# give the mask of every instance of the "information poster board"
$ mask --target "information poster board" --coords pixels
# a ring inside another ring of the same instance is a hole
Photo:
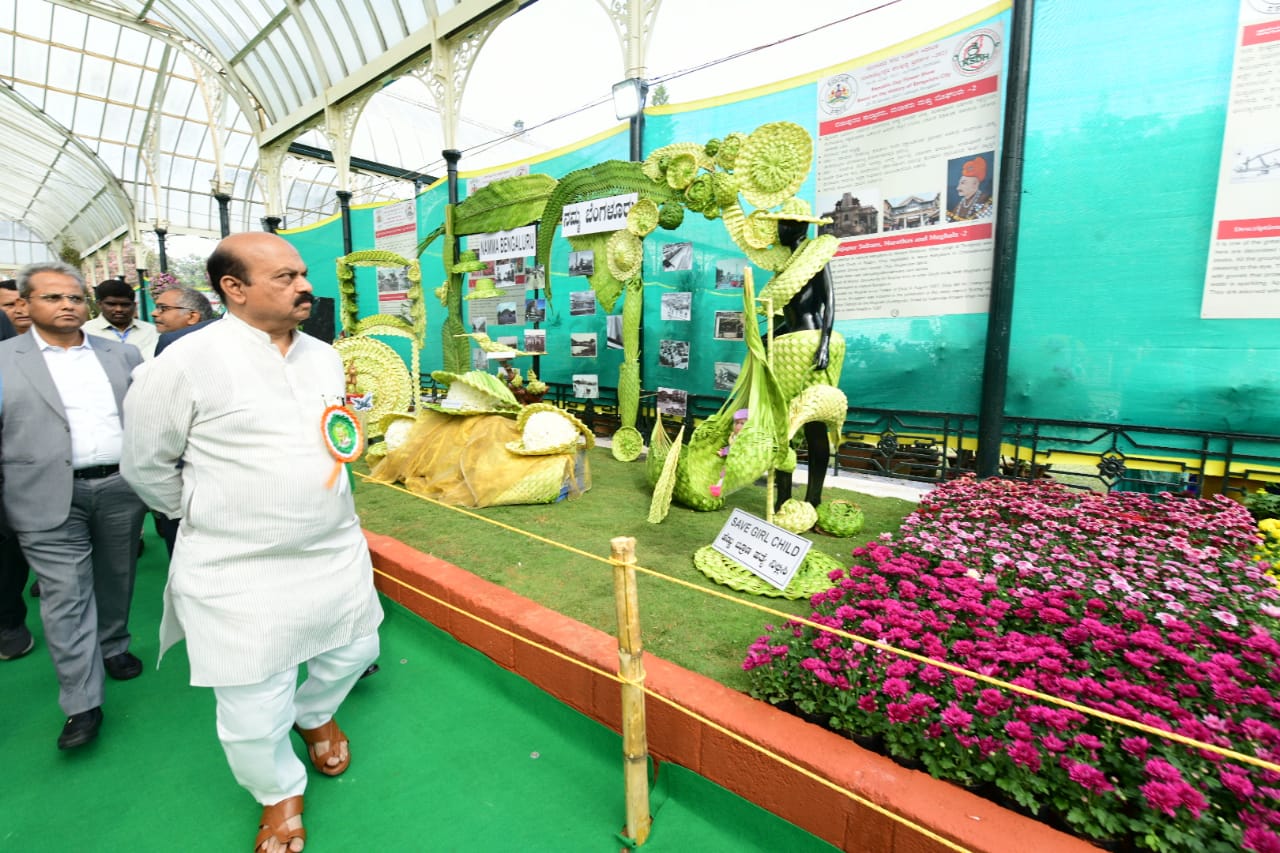
[[[1203,298],[1200,317],[1207,319],[1239,319],[1280,318],[1280,3],[1273,0],[1240,0],[1239,22]]]
[[[416,200],[410,199],[374,209],[374,248],[396,253],[411,261],[416,257],[417,241],[416,216]],[[410,285],[406,269],[380,268],[376,269],[378,297],[378,312],[410,319],[408,313],[407,291]]]
[[[834,220],[819,230],[837,236],[842,242],[829,268],[836,288],[836,320],[977,313],[988,311],[993,245],[1002,72],[1005,34],[1002,18],[870,65],[842,69],[820,81],[817,88],[818,133],[816,179],[816,213]]]

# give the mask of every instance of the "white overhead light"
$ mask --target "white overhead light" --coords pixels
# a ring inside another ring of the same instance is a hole
[[[648,89],[647,83],[639,78],[629,78],[613,85],[612,94],[616,117],[620,120],[629,119],[640,114],[643,109]]]

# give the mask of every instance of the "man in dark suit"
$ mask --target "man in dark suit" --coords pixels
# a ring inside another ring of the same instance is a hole
[[[41,586],[41,618],[59,684],[59,702],[67,717],[57,744],[63,750],[93,741],[101,727],[104,675],[124,681],[141,674],[142,662],[129,652],[128,619],[144,505],[119,474],[123,402],[132,371],[143,359],[134,346],[84,334],[81,328],[87,318],[86,289],[79,270],[60,262],[41,262],[22,269],[18,276],[20,293],[28,302],[33,325],[27,333],[0,343],[0,448],[3,454],[3,506],[24,553]]]
[[[155,297],[156,306],[152,313],[153,322],[160,333],[155,349],[156,356],[177,339],[202,328],[218,318],[206,296],[193,288],[182,286],[167,288]]]
[[[0,660],[13,660],[28,654],[34,646],[34,640],[26,624],[27,609],[23,594],[28,574],[28,567],[16,542],[15,535],[8,525],[0,503]],[[17,333],[5,311],[0,310],[0,341],[14,337]],[[0,469],[0,493],[3,488],[2,471]],[[17,296],[15,288],[12,295]]]

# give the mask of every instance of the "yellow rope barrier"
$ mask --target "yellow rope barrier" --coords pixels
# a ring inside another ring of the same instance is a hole
[[[957,853],[973,853],[970,849],[959,845],[925,827],[827,779],[804,767],[662,695],[640,682],[626,679],[619,674],[601,668],[517,633],[436,596],[382,570],[375,568],[374,572],[384,578],[429,600],[488,628],[599,676],[621,684],[640,688],[646,696],[656,699],[681,713],[841,795],[894,821]]]
[[[929,664],[954,674],[963,676],[1046,703],[1066,708],[1103,721],[1129,728],[1192,748],[1208,751],[1241,763],[1280,773],[1279,764],[1142,723],[970,670],[839,629],[817,623],[809,619],[780,611],[755,602],[742,600],[716,590],[706,588],[637,564],[635,571],[786,620],[791,621],[918,662]],[[381,483],[361,474],[362,479],[399,491],[437,506],[443,507],[597,562],[610,564],[609,560],[569,545],[542,537],[464,509],[447,505],[416,494],[393,484]]]

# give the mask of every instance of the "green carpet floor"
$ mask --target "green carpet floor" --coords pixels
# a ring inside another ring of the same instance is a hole
[[[386,599],[379,673],[358,683],[339,716],[352,742],[353,763],[345,775],[332,779],[312,774],[306,796],[307,851],[616,851],[624,847],[616,835],[624,825],[621,738]],[[56,703],[57,687],[33,600],[28,623],[37,637],[36,651],[21,660],[0,662],[0,739],[7,784],[0,796],[0,851],[248,851],[260,809],[232,779],[215,736],[213,692],[189,686],[184,646],[171,650],[160,669],[154,669],[165,567],[164,549],[148,526],[146,551],[139,565],[132,620],[133,649],[148,667],[138,680],[107,683],[103,730],[95,743],[63,754],[55,745],[63,720]],[[655,824],[644,851],[831,851],[833,847],[688,770],[664,763],[652,797]]]

